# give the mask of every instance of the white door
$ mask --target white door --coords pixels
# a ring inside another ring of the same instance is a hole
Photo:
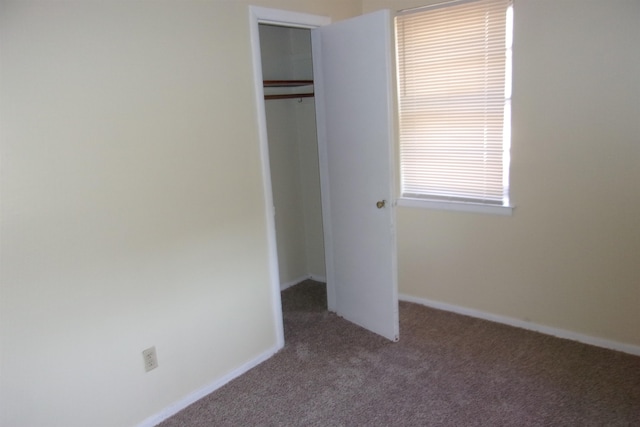
[[[325,236],[329,309],[348,320],[392,340],[399,339],[396,251],[393,197],[393,146],[391,32],[391,19],[388,11],[380,11],[312,30],[313,55]]]

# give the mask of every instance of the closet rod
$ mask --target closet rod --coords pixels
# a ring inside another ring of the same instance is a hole
[[[282,99],[303,98],[314,97],[314,93],[301,93],[299,94],[283,94],[265,95],[264,98],[265,100]]]
[[[311,85],[314,83],[313,80],[264,80],[263,83],[264,87],[294,87]]]

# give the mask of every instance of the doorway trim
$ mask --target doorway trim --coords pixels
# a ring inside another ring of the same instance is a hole
[[[276,345],[278,349],[284,347],[284,334],[277,249],[275,219],[275,211],[272,188],[265,107],[259,29],[259,24],[269,24],[290,27],[311,29],[330,24],[332,20],[328,17],[254,6],[249,6],[249,19],[254,81],[256,100],[256,109],[261,162],[263,187],[267,229],[268,258],[271,293],[271,303],[274,317],[276,336]]]

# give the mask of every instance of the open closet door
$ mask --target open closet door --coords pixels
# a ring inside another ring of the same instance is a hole
[[[391,17],[388,11],[380,11],[312,30],[314,72],[325,235],[329,309],[348,320],[392,340],[397,340],[399,336],[394,201],[393,149]]]

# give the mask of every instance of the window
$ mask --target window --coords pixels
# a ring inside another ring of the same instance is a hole
[[[501,207],[509,207],[509,177],[511,122],[511,71],[513,12],[511,0],[460,0],[401,12],[396,18],[396,29],[400,138],[401,204],[414,204],[457,209],[461,206],[471,207],[462,210],[482,210],[483,206],[496,207],[495,212],[506,213]]]

